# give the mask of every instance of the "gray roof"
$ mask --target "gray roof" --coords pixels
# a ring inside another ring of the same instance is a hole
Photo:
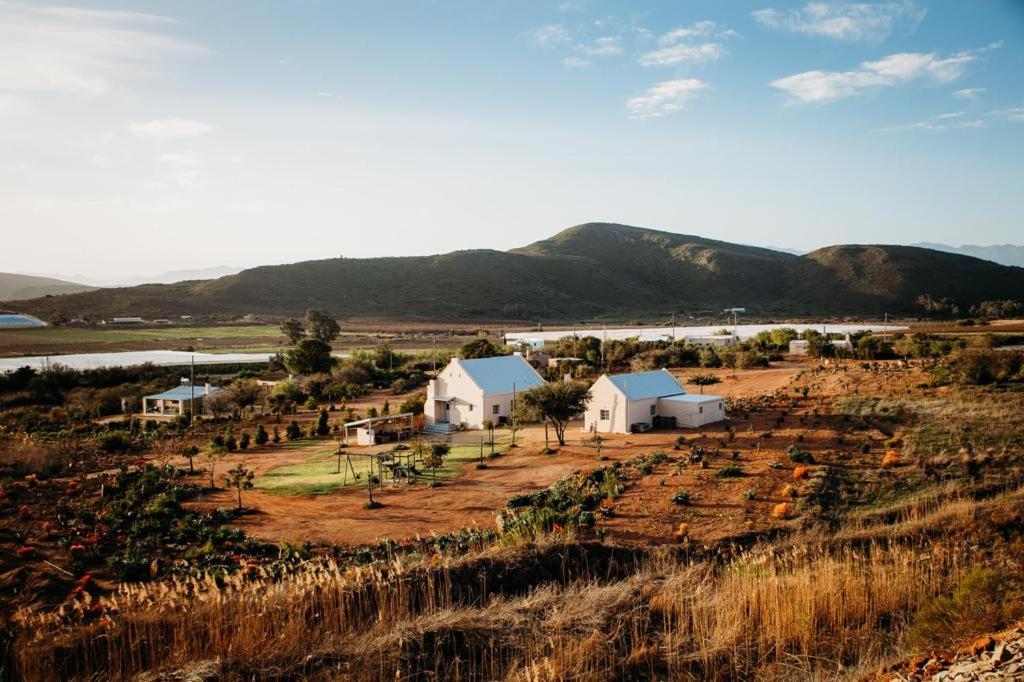
[[[525,359],[518,355],[510,355],[487,358],[458,360],[459,364],[469,376],[483,391],[485,395],[499,395],[508,393],[525,391],[545,383],[543,379]]]
[[[714,402],[723,400],[723,396],[696,394],[684,394],[678,395],[666,396],[660,399],[677,402],[694,403],[696,404]]]
[[[185,385],[176,387],[167,391],[157,394],[145,396],[146,399],[191,400],[193,388],[195,397],[198,398],[205,396],[207,393],[206,387],[197,385],[193,387]],[[220,387],[209,387],[209,393],[212,394],[220,390]]]
[[[662,370],[614,375],[607,375],[609,379],[626,397],[630,401],[671,396],[685,393],[685,389],[668,371]]]

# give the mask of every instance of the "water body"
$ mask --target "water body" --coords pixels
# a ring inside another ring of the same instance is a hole
[[[186,366],[193,362],[197,365],[257,363],[266,363],[272,355],[268,353],[234,353],[216,354],[181,351],[160,350],[162,351],[133,351],[40,356],[9,358],[0,358],[0,372],[8,372],[27,366],[40,370],[59,365],[78,370],[93,369],[105,367],[124,367],[151,364],[159,366]]]
[[[876,332],[894,332],[908,330],[906,326],[875,324],[751,324],[734,326],[721,324],[712,326],[642,327],[612,328],[606,329],[576,329],[575,334],[580,337],[593,336],[600,339],[619,340],[638,338],[642,341],[653,341],[691,337],[702,337],[713,336],[720,330],[725,329],[735,333],[742,340],[749,339],[761,331],[785,328],[791,328],[801,332],[807,329],[812,329],[825,333],[836,333],[841,334],[867,331]],[[570,329],[506,333],[505,338],[508,343],[516,342],[553,341],[572,335],[574,331]]]

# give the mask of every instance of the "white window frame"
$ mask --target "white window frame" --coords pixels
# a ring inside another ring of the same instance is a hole
[[[599,412],[599,421],[610,421],[610,410],[605,409],[601,409]]]

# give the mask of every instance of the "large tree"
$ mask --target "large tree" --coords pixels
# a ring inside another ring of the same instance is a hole
[[[589,386],[581,382],[553,382],[540,385],[525,392],[522,397],[523,405],[534,410],[545,420],[551,424],[560,445],[565,445],[564,433],[568,422],[584,412],[590,400]]]
[[[340,328],[335,318],[323,311],[315,309],[308,309],[305,316],[306,326],[306,333],[311,337],[329,344],[337,338],[340,333]]]
[[[305,329],[302,322],[296,319],[290,319],[283,321],[280,325],[280,330],[288,339],[290,344],[294,345],[305,336]]]
[[[462,358],[467,359],[486,358],[496,356],[500,354],[499,348],[487,338],[478,338],[467,341],[460,347],[459,354]]]
[[[318,339],[307,338],[300,341],[285,353],[285,365],[289,372],[304,375],[330,372],[333,362],[330,345]]]

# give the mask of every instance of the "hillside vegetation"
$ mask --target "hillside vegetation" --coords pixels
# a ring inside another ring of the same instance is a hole
[[[1020,298],[1024,293],[1024,269],[999,265],[974,258],[913,247],[851,245],[827,247],[802,256],[697,237],[613,224],[589,223],[567,229],[553,237],[512,251],[476,250],[429,256],[361,259],[330,259],[256,268],[213,280],[113,289],[20,302],[19,310],[46,317],[55,314],[102,316],[123,315],[164,316],[183,314],[239,315],[247,313],[293,315],[315,306],[343,317],[402,319],[489,320],[658,319],[675,312],[710,311],[741,304],[765,315],[914,313],[916,299],[923,294],[951,300],[964,309],[985,300]]]

